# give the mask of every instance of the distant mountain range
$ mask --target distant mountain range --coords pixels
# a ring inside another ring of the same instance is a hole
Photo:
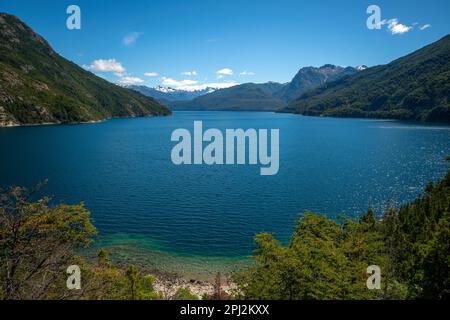
[[[137,91],[146,96],[151,97],[165,104],[170,106],[173,102],[184,101],[189,101],[194,99],[198,97],[218,90],[217,88],[207,88],[202,90],[198,90],[190,91],[177,89],[169,87],[165,87],[159,86],[155,88],[147,87],[148,86],[128,85],[127,88]]]
[[[408,120],[450,122],[450,35],[447,36],[436,42],[388,64],[367,69],[355,74],[323,85],[304,94],[291,102],[283,111],[311,115],[351,117],[390,118]]]
[[[100,78],[58,55],[45,40],[17,18],[8,14],[0,13],[0,126],[10,126],[24,124],[61,123],[89,122],[114,117],[168,115],[172,112],[163,105],[155,100],[131,90],[120,87]]]
[[[345,76],[354,74],[366,67],[360,67],[356,68],[350,67],[345,68],[328,64],[319,68],[313,67],[308,67],[302,68],[290,83],[282,84],[274,82],[270,82],[261,84],[247,83],[224,89],[217,90],[210,88],[206,90],[190,92],[177,90],[167,92],[167,88],[164,92],[161,88],[150,88],[143,86],[131,86],[129,87],[169,105],[174,110],[223,110],[246,111],[275,111],[284,108],[292,99],[297,98],[302,94],[327,82],[335,80]]]
[[[272,82],[261,84],[247,83],[220,90],[201,96],[190,101],[182,101],[171,104],[172,110],[191,110],[214,111],[272,111],[277,110],[286,106],[285,102],[275,96],[275,93],[282,89],[284,85]]]

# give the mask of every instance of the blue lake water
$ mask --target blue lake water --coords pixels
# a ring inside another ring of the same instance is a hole
[[[135,257],[145,256],[145,252],[157,252],[169,256],[181,256],[196,262],[196,258],[221,259],[239,259],[252,254],[254,233],[271,232],[285,242],[293,229],[299,213],[309,210],[331,216],[339,214],[360,215],[370,204],[379,212],[388,205],[397,205],[411,200],[420,194],[427,182],[440,180],[447,171],[446,156],[450,155],[450,126],[374,120],[319,118],[286,114],[235,112],[176,112],[173,117],[156,118],[117,119],[95,124],[24,127],[0,129],[0,186],[13,185],[32,186],[47,178],[49,182],[43,193],[53,196],[54,202],[77,203],[83,201],[92,214],[95,224],[100,231],[99,244],[122,249],[122,253]],[[202,120],[204,128],[280,129],[280,170],[277,176],[260,176],[260,166],[176,166],[170,161],[171,149],[176,144],[170,141],[172,131],[178,128],[192,129],[194,120]]]

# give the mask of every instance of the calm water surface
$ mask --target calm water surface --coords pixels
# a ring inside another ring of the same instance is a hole
[[[173,117],[161,118],[119,119],[96,124],[26,127],[0,129],[0,185],[15,185],[32,186],[47,178],[49,182],[44,192],[53,196],[54,202],[77,203],[83,201],[92,214],[96,225],[100,232],[99,245],[108,247],[120,257],[153,263],[171,264],[172,257],[181,257],[190,264],[205,268],[204,258],[211,266],[241,259],[251,254],[253,234],[264,231],[275,233],[279,239],[286,241],[300,212],[308,210],[334,216],[338,214],[359,215],[371,205],[381,212],[386,205],[405,203],[419,195],[427,182],[440,180],[447,171],[446,156],[450,155],[450,126],[373,120],[317,118],[285,114],[234,112],[176,112]],[[179,127],[192,130],[194,120],[202,120],[204,128],[256,128],[280,128],[280,170],[277,176],[260,176],[258,166],[174,166],[169,156],[174,145],[170,140],[171,132]]]

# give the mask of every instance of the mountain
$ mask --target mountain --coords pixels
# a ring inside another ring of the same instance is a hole
[[[329,64],[323,66],[318,68],[314,67],[305,67],[301,69],[289,84],[276,94],[277,97],[287,102],[299,97],[304,93],[321,85],[327,82],[333,81],[343,77],[357,73],[364,65],[357,68],[347,67],[346,68]]]
[[[329,81],[333,81],[342,77],[354,74],[359,71],[355,68],[349,67],[345,68],[328,64],[318,68],[314,67],[305,67],[300,70],[290,83],[282,84],[271,82],[260,84],[248,83],[236,86],[231,88],[218,90],[212,93],[201,96],[189,102],[176,102],[170,105],[175,110],[228,110],[251,111],[276,111],[287,106],[287,103],[300,96],[304,93],[321,85]]]
[[[284,111],[310,115],[353,117],[393,118],[397,119],[429,121],[450,122],[450,35],[449,35],[436,42],[388,64],[366,69],[356,74],[323,85],[303,95],[290,103]]]
[[[213,92],[218,89],[212,88],[206,88],[202,90],[186,91],[188,90],[181,90],[168,87],[163,87],[159,86],[155,88],[151,88],[146,86],[131,85],[126,87],[136,91],[146,96],[151,97],[167,105],[171,105],[172,102],[177,101],[189,101],[194,99],[200,96]]]
[[[361,71],[362,71],[368,68],[366,65],[359,65],[361,66],[357,66],[356,69],[356,70]]]
[[[93,121],[114,117],[162,115],[169,115],[171,111],[153,99],[144,96],[134,91],[120,87],[100,78],[58,55],[45,40],[17,18],[8,14],[0,13],[0,126],[7,126],[23,124],[62,123],[73,123]]]
[[[177,102],[172,104],[172,108],[175,110],[196,110],[219,111],[272,111],[277,110],[286,106],[286,103],[273,95],[278,91],[281,90],[284,85],[273,82],[261,84],[247,83],[216,91],[199,97],[187,102]]]

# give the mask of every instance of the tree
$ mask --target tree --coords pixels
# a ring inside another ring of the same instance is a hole
[[[351,219],[346,219],[340,224],[326,217],[308,212],[302,215],[288,245],[283,247],[271,234],[264,233],[256,235],[255,263],[251,266],[235,273],[233,277],[238,287],[237,298],[248,299],[415,299],[448,299],[450,292],[449,258],[450,246],[450,172],[444,179],[435,185],[429,183],[424,194],[415,201],[398,209],[389,208],[381,220],[377,220],[374,212],[371,208],[357,222]],[[382,272],[382,291],[367,289],[366,284],[367,277],[366,270],[369,265],[378,265]]]
[[[369,208],[366,213],[362,217],[361,215],[360,221],[359,219],[360,224],[366,223],[369,227],[373,227],[375,225],[376,221],[376,217],[373,208],[369,207]]]
[[[53,300],[64,299],[95,299],[122,300],[126,299],[149,300],[160,299],[159,295],[155,292],[153,287],[154,277],[147,275],[141,275],[135,266],[131,266],[125,271],[114,266],[105,250],[99,250],[97,265],[93,265],[78,255],[79,249],[85,248],[91,243],[96,231],[90,220],[90,214],[82,204],[71,206],[62,204],[54,207],[50,206],[48,198],[43,198],[34,202],[32,200],[40,186],[36,190],[28,191],[23,188],[15,187],[0,191],[0,299],[49,299]],[[82,283],[81,290],[68,290],[66,283],[68,275],[66,271],[69,265],[76,265],[80,267],[82,275]]]
[[[198,296],[194,294],[192,294],[190,290],[187,288],[179,288],[173,297],[173,300],[199,300]]]
[[[407,284],[408,289],[408,298],[412,299],[419,298],[431,298],[438,299],[448,297],[450,290],[449,262],[448,255],[450,248],[450,230],[448,226],[450,222],[449,215],[450,209],[450,172],[444,179],[435,185],[430,184],[426,187],[425,194],[410,204],[404,206],[398,210],[390,209],[383,219],[383,233],[386,244],[391,272],[396,281]]]
[[[85,247],[92,241],[92,237],[97,232],[90,220],[90,214],[82,204],[70,206],[62,204],[51,208],[47,197],[34,202],[29,201],[36,193],[22,188],[15,187],[0,191],[0,281],[4,299],[41,299],[52,298],[57,289],[65,288],[66,272],[67,267],[72,264],[75,259],[74,250]],[[60,298],[68,298],[69,292],[61,293]]]
[[[260,234],[255,237],[257,246],[254,257],[255,261],[254,265],[235,274],[234,278],[244,298],[249,299],[357,299],[377,297],[376,293],[368,291],[365,287],[367,276],[365,272],[368,265],[379,261],[371,259],[380,248],[374,247],[379,245],[374,239],[365,236],[356,223],[348,220],[342,226],[326,217],[307,212],[299,220],[295,231],[288,246],[283,246],[269,234]]]

